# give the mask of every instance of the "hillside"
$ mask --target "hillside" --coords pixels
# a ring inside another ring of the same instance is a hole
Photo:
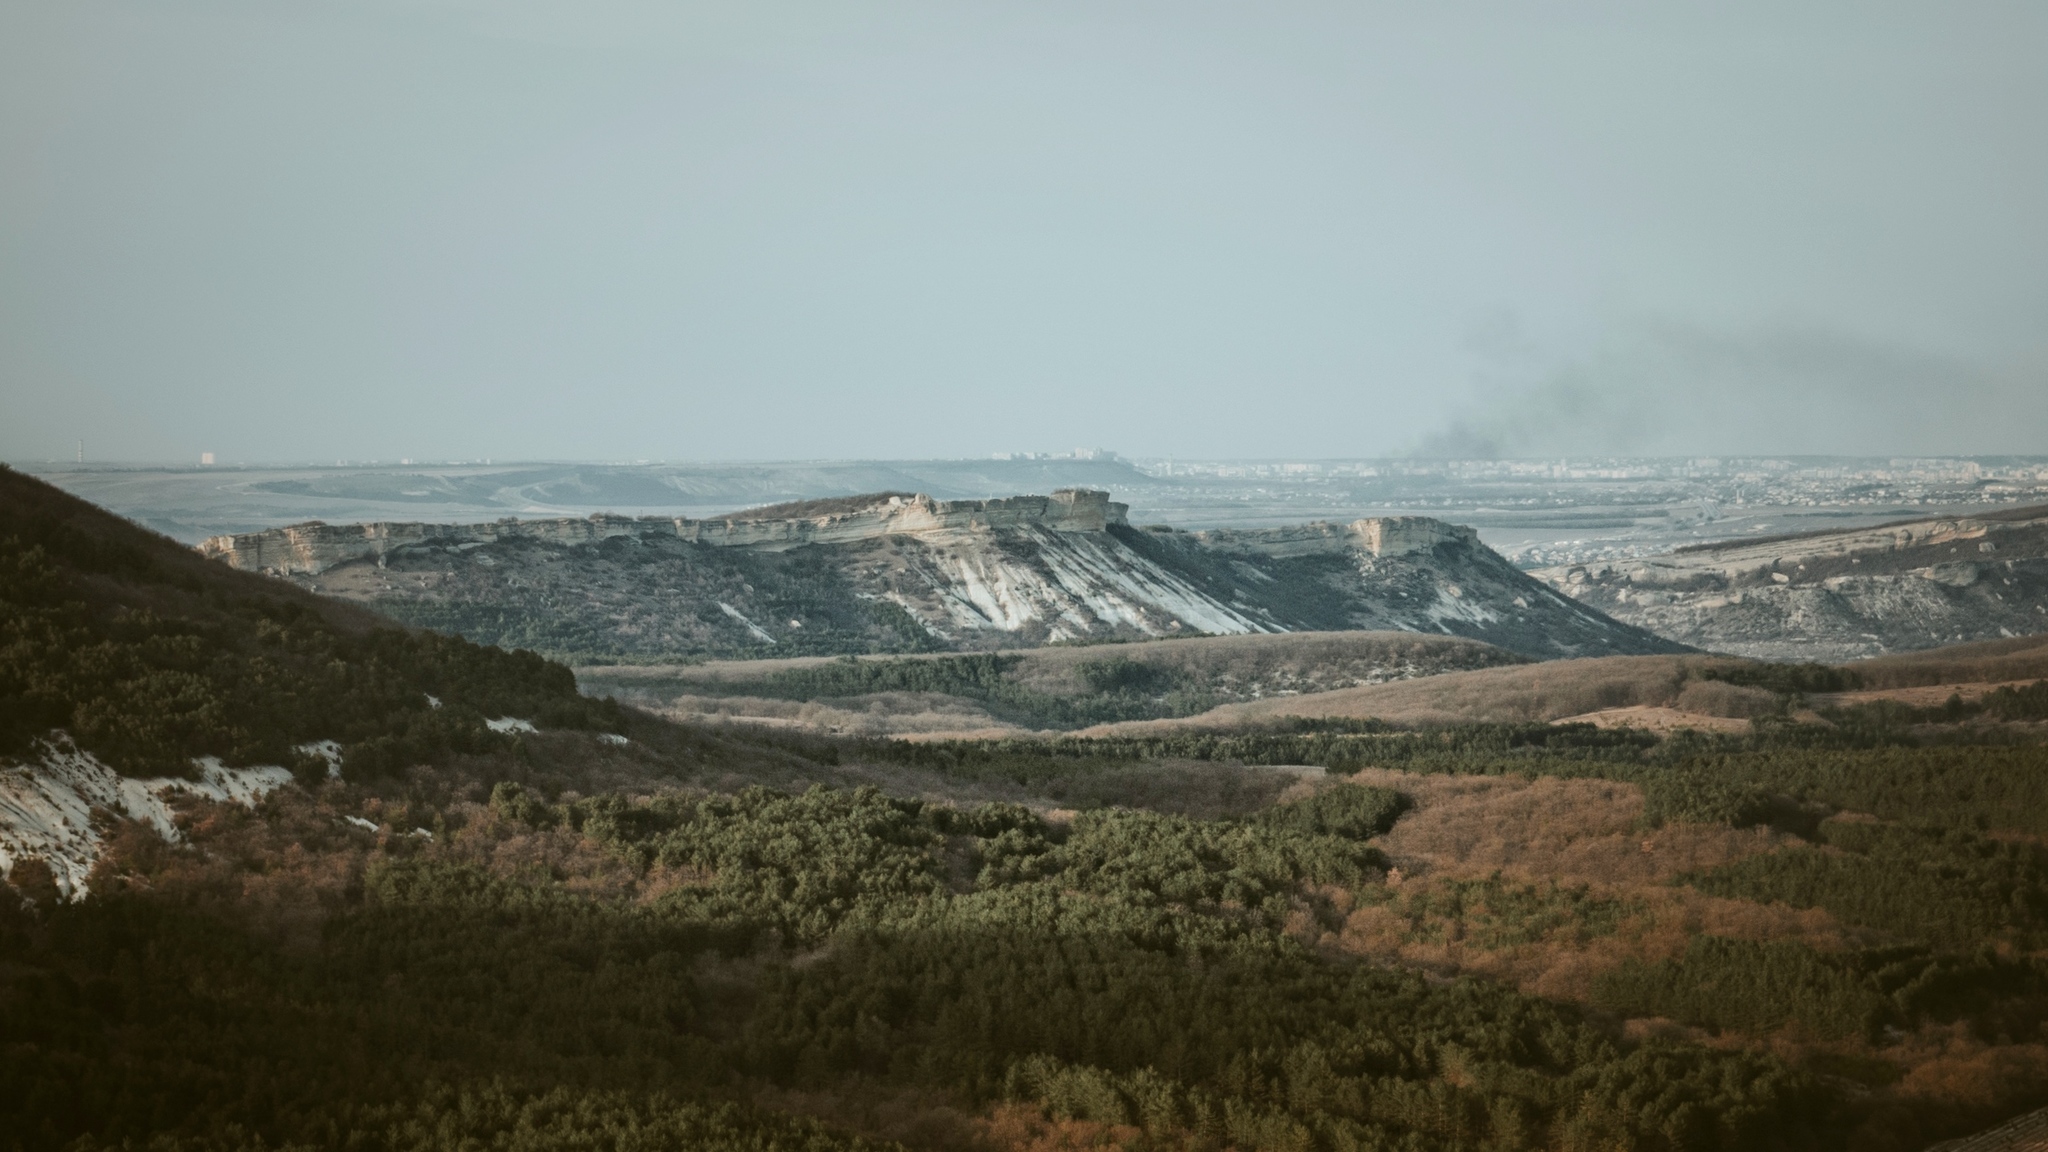
[[[313,524],[208,540],[203,550],[236,568],[277,573],[312,589],[367,604],[401,620],[485,642],[526,647],[581,663],[1010,648],[1084,639],[1144,639],[1175,635],[1345,630],[1422,632],[1471,638],[1535,658],[1680,650],[1680,646],[1615,622],[1529,579],[1463,529],[1422,518],[1392,518],[1258,531],[1189,533],[1129,526],[1123,506],[1092,490],[1062,490],[1050,496],[956,502],[892,495],[772,508],[707,520],[614,517],[469,525],[375,524],[343,527]]]
[[[582,687],[677,719],[712,722],[745,721],[856,735],[1013,734],[1112,721],[1192,715],[1226,703],[1305,694],[1521,662],[1525,658],[1474,640],[1418,633],[1298,632],[1043,648],[1003,654],[809,658],[579,668]]]
[[[1908,1152],[2048,1104],[2048,778],[2035,725],[2043,693],[1990,694],[1983,714],[1870,714],[1871,721],[1701,737],[1527,723],[1418,728],[1342,719],[1108,738],[902,741],[682,725],[579,694],[561,665],[390,626],[358,608],[220,565],[12,473],[0,473],[0,713],[14,726],[0,758],[0,1148],[30,1152],[676,1148],[762,1152],[1116,1149]],[[808,690],[941,668],[956,686],[1000,658],[993,681],[1079,709],[1151,690],[1158,673],[1240,693],[1513,658],[1469,640],[1412,634],[1243,635],[1037,651],[688,669],[703,684]],[[1710,684],[1731,693],[1839,686],[1814,671],[1687,655],[1592,661],[1612,683]],[[1575,670],[1552,662],[1445,672],[1352,693]],[[53,812],[90,854],[65,858],[29,841]],[[1960,656],[2017,666],[2025,651]]]
[[[1876,689],[1916,687],[1954,683],[1977,683],[2048,678],[2048,634],[2015,638],[1964,643],[1855,661],[1854,666],[1864,687]]]
[[[247,800],[296,775],[315,781],[345,770],[359,780],[396,775],[411,766],[504,748],[506,719],[585,731],[621,722],[617,705],[580,696],[568,671],[527,653],[508,653],[449,637],[402,631],[369,611],[205,562],[191,551],[10,470],[0,469],[0,759],[30,765],[0,779],[0,871],[32,852],[53,868],[60,892],[83,891],[97,849],[91,809],[104,806],[170,830],[166,793],[189,793]]]
[[[1687,683],[1706,670],[1739,666],[1739,661],[1703,656],[1640,656],[1592,658],[1452,673],[1443,676],[1356,687],[1313,694],[1222,705],[1210,713],[1148,725],[1118,725],[1103,734],[1163,730],[1174,727],[1219,728],[1265,723],[1284,717],[1320,719],[1374,719],[1402,725],[1477,723],[1542,723],[1606,709],[1673,705]]]
[[[1405,726],[1550,723],[1579,720],[1663,730],[1688,727],[1703,731],[1749,732],[1753,720],[1789,719],[1818,724],[1829,721],[1835,711],[1888,702],[1936,711],[1953,696],[1970,706],[2003,690],[2018,691],[2048,678],[2048,636],[1965,644],[1832,665],[1788,665],[1709,655],[1606,657],[1446,671],[1436,676],[1391,678],[1376,683],[1221,704],[1203,713],[1103,725],[1085,730],[1088,736],[1120,736],[1267,727],[1288,720],[1370,720]]]
[[[1852,532],[1828,532],[1691,547],[1643,560],[1539,570],[1533,574],[1583,603],[1628,623],[1701,649],[1775,660],[1846,660],[1949,644],[2048,633],[2048,506],[1975,515],[1907,521]]]

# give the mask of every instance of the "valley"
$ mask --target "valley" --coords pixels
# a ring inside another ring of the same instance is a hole
[[[23,0],[0,14],[0,1152],[2048,1152],[2048,150],[2048,4],[1790,4],[371,2]]]
[[[1826,666],[1672,650],[1582,657],[1455,632],[1474,617],[1402,617],[1404,593],[1456,584],[1490,609],[1511,589],[1468,536],[1431,521],[1143,536],[1075,493],[1064,510],[865,501],[730,519],[731,545],[568,522],[597,540],[342,530],[235,543],[212,560],[12,473],[0,472],[0,716],[0,1061],[0,1105],[24,1149],[317,1147],[341,1131],[359,1148],[625,1143],[729,1149],[1556,1149],[1916,1151],[2048,1105],[2047,652],[2040,637],[2003,638]],[[1148,636],[1185,616],[1133,596],[1127,630],[1069,643],[979,648],[927,583],[933,651],[842,653],[702,660],[581,667],[393,625],[374,598],[318,594],[322,577],[392,581],[531,551],[565,567],[609,548],[675,547],[698,563],[885,546],[1008,556],[1071,599],[1013,599],[1055,620],[1103,623],[1111,569],[1061,581],[1066,535],[1125,550],[1247,622],[1236,635]],[[1316,599],[1412,629],[1272,630]],[[850,517],[964,517],[969,523],[821,542]],[[1259,582],[1238,565],[1314,594],[1224,597]]]
[[[582,688],[685,722],[756,723],[859,736],[998,736],[1116,721],[1194,715],[1228,703],[1287,697],[1523,662],[1526,658],[1484,643],[1439,635],[1393,631],[1266,634],[1043,648],[980,656],[854,657],[581,667],[577,675]]]

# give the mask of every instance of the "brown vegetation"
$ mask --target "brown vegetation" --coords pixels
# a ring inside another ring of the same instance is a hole
[[[1104,726],[1087,734],[1126,734],[1182,728],[1225,728],[1287,717],[1336,718],[1378,718],[1398,724],[1503,723],[1545,722],[1617,708],[1672,705],[1688,682],[1707,669],[1739,666],[1744,661],[1709,656],[1628,656],[1569,660],[1451,673],[1425,678],[1225,706],[1191,718]]]
[[[1767,828],[1737,830],[1723,825],[1671,825],[1647,831],[1639,827],[1644,802],[1641,791],[1632,785],[1597,779],[1447,776],[1369,769],[1352,776],[1354,782],[1393,789],[1414,797],[1417,806],[1380,843],[1405,874],[1429,873],[1473,878],[1499,872],[1522,879],[1615,885],[1660,884],[1681,873],[1715,867],[1760,852],[1776,850],[1792,839]]]
[[[1798,939],[1828,951],[1858,943],[1820,910],[1798,910],[1713,898],[1669,883],[1675,877],[1800,842],[1769,829],[1738,830],[1719,825],[1640,826],[1644,798],[1635,786],[1591,779],[1441,776],[1368,769],[1350,778],[1357,783],[1401,791],[1417,803],[1380,842],[1390,859],[1387,900],[1362,904],[1348,893],[1321,893],[1330,927],[1303,934],[1325,948],[1440,973],[1472,972],[1507,981],[1533,994],[1586,1003],[1597,978],[1629,959],[1656,960],[1678,955],[1698,933],[1753,939]],[[1495,880],[1548,893],[1576,889],[1613,909],[1613,931],[1591,932],[1570,916],[1531,939],[1488,947],[1481,923],[1488,909],[1449,918],[1434,912],[1434,897],[1460,881]]]
[[[1111,644],[1057,646],[1013,653],[1004,680],[1023,692],[1054,699],[1080,699],[1096,693],[1087,673],[1109,663],[1143,665],[1182,691],[1203,694],[1207,700],[1300,699],[1327,691],[1523,663],[1523,657],[1490,645],[1458,637],[1399,632],[1296,632]],[[995,716],[981,702],[940,692],[879,692],[802,701],[755,694],[772,678],[833,664],[844,657],[802,657],[680,665],[592,666],[577,670],[582,687],[684,722],[742,722],[831,734],[965,739],[1022,735],[1033,725]],[[957,652],[865,658],[869,660],[924,661],[958,659]]]
[[[1097,726],[1088,735],[1128,735],[1183,729],[1217,730],[1258,725],[1285,717],[1376,718],[1403,725],[1580,721],[1665,731],[1680,727],[1741,732],[1745,720],[1773,714],[1783,706],[1780,696],[1766,689],[1705,678],[1703,674],[1752,663],[1727,656],[1607,656],[1454,672],[1431,677],[1225,705],[1193,717]],[[1952,646],[1840,665],[1860,677],[1865,687],[1859,691],[1812,696],[1813,705],[1848,705],[1886,698],[1919,705],[1943,703],[1952,693],[1970,701],[1997,687],[2048,678],[2048,635]]]
[[[1750,721],[1670,707],[1637,706],[1613,709],[1562,718],[1557,723],[1588,723],[1600,728],[1627,728],[1659,733],[1687,730],[1739,734],[1749,732],[1752,726]]]
[[[1026,685],[1048,691],[1083,691],[1088,687],[1076,672],[1079,665],[1114,657],[1178,671],[1222,684],[1237,683],[1272,690],[1307,692],[1364,682],[1395,680],[1528,663],[1524,657],[1492,645],[1460,637],[1404,632],[1291,632],[1207,637],[1102,646],[1062,646],[1033,650],[1020,663],[1016,676]]]
[[[750,724],[845,736],[963,739],[1000,738],[1025,734],[1029,729],[997,719],[972,701],[941,693],[882,692],[830,703],[743,696],[678,695],[652,708],[659,715],[686,724],[723,723]]]
[[[2048,676],[2048,634],[1960,644],[1916,652],[1889,655],[1843,665],[1859,674],[1866,689],[1908,688],[1935,685],[1956,685],[2037,680]]]

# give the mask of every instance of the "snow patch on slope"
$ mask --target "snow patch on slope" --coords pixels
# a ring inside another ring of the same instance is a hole
[[[65,739],[45,742],[37,761],[0,766],[0,876],[10,875],[16,862],[39,857],[50,866],[62,898],[75,901],[87,895],[86,880],[100,851],[101,837],[94,823],[95,812],[146,822],[168,841],[181,839],[166,798],[177,791],[252,807],[258,799],[293,779],[291,772],[281,767],[228,768],[212,757],[198,759],[199,780],[126,778]]]

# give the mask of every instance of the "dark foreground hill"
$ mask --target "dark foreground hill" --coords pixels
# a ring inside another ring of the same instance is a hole
[[[301,760],[300,746],[331,741],[342,760],[364,771],[389,770],[489,742],[485,717],[527,716],[557,727],[593,728],[617,718],[617,708],[581,698],[567,672],[528,653],[510,653],[452,638],[399,629],[367,610],[211,564],[176,544],[10,470],[0,469],[0,605],[4,605],[5,645],[0,650],[0,755],[22,755],[52,730],[63,730],[76,745],[126,775],[186,774],[193,756],[213,756],[230,766]]]
[[[1685,738],[1531,724],[1400,730],[1363,721],[1147,738],[898,743],[685,728],[575,695],[561,666],[419,633],[190,556],[168,542],[0,472],[0,643],[17,748],[0,761],[0,834],[86,808],[97,851],[82,899],[63,900],[48,860],[11,844],[0,900],[0,1150],[257,1150],[1055,1148],[1564,1152],[1818,1149],[1905,1152],[2048,1103],[2048,861],[2048,772],[2022,721]],[[97,771],[114,781],[62,811],[37,806]]]
[[[1424,518],[1402,517],[1255,531],[1184,532],[1134,528],[1102,491],[1062,490],[1051,496],[953,502],[890,494],[766,508],[712,520],[610,517],[468,525],[401,524],[309,525],[209,540],[204,551],[240,569],[274,572],[326,593],[373,605],[398,619],[492,643],[523,646],[581,663],[1011,648],[1069,641],[1294,631],[1399,630],[1471,638],[1536,658],[1681,651],[1684,647],[1608,618],[1524,575],[1465,529]]]

